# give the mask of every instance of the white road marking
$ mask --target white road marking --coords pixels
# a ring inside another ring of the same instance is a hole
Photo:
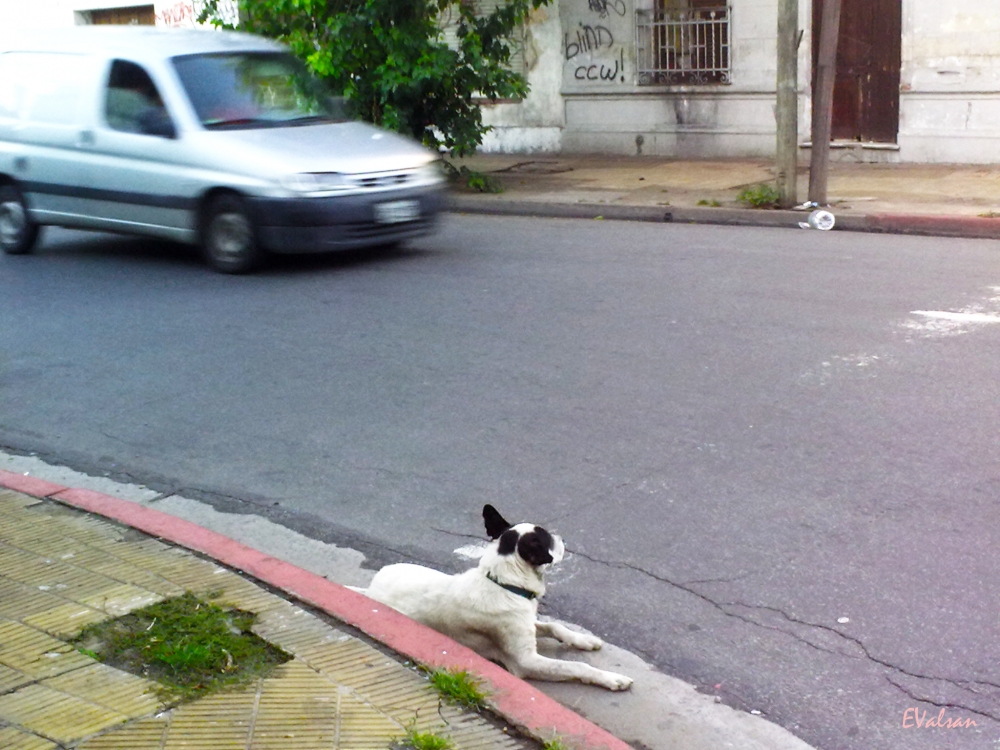
[[[921,310],[911,311],[911,314],[939,320],[944,320],[962,323],[1000,323],[1000,315],[974,312],[927,311]]]
[[[454,554],[467,559],[478,559],[482,557],[485,552],[487,545],[484,543],[476,543],[463,546],[454,550]]]

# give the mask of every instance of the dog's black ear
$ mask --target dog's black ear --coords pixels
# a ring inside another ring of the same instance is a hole
[[[486,504],[483,509],[483,516],[487,533],[491,539],[497,539],[506,530],[512,526],[508,523],[492,505]]]
[[[551,554],[552,538],[548,531],[540,527],[536,526],[534,530],[526,534],[521,535],[517,543],[517,553],[528,563],[535,567],[554,562]]]

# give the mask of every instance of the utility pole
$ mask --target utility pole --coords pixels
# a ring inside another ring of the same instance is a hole
[[[797,96],[799,32],[798,27],[798,0],[779,0],[777,34],[776,122],[777,126],[776,179],[780,208],[790,208],[797,203],[798,101]]]
[[[817,68],[815,72],[812,105],[811,159],[809,189],[809,200],[820,205],[827,205],[827,189],[829,166],[829,154],[834,87],[836,72],[836,60],[842,0],[823,0]]]

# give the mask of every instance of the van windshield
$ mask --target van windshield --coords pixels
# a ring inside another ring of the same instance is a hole
[[[327,94],[322,85],[297,59],[288,54],[263,52],[227,52],[174,57],[172,61],[184,88],[203,126],[209,129],[231,129],[275,127],[347,120],[341,102]]]

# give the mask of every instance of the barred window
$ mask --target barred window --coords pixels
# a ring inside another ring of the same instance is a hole
[[[657,0],[655,10],[636,10],[637,68],[639,85],[674,84],[731,84],[730,33],[731,7],[718,4],[718,0]]]

